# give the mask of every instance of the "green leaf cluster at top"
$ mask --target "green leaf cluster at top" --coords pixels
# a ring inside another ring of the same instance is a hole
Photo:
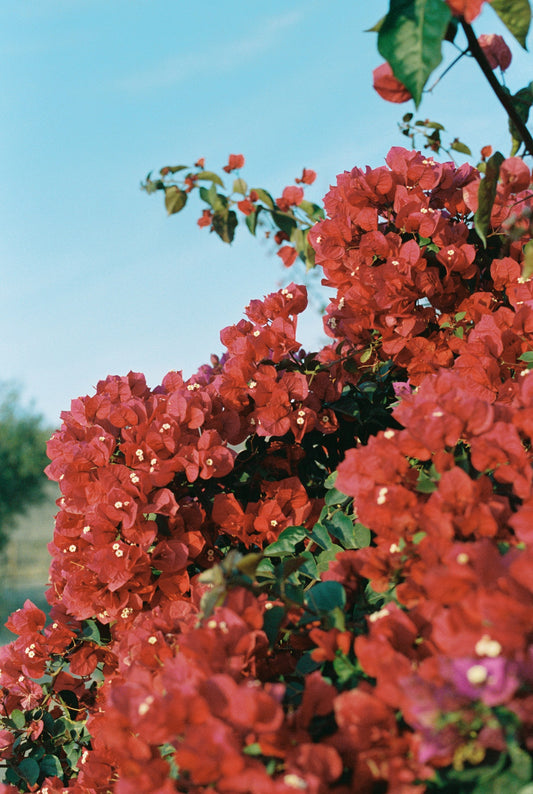
[[[378,51],[389,63],[395,75],[411,94],[417,107],[420,103],[424,89],[430,76],[442,59],[442,42],[446,40],[453,41],[457,27],[457,22],[444,0],[390,0],[389,9],[385,17],[371,29],[378,32]],[[525,49],[531,18],[531,8],[528,0],[493,0],[491,6],[512,34]],[[463,26],[467,24],[461,19]]]

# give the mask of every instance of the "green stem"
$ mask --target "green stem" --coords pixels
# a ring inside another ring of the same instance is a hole
[[[533,139],[523,120],[518,113],[510,95],[506,93],[501,85],[496,78],[481,47],[478,42],[472,27],[461,18],[461,24],[466,35],[469,46],[470,52],[477,62],[507,114],[509,118],[515,126],[526,147],[526,153],[533,155]]]

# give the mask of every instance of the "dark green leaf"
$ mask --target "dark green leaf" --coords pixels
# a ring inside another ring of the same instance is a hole
[[[402,117],[402,121],[405,123],[409,123],[412,119],[414,115],[413,113],[407,113]]]
[[[348,501],[347,500],[351,498],[342,493],[335,488],[331,488],[326,494],[325,499],[325,504],[329,506],[334,505],[341,505]]]
[[[331,547],[332,543],[331,539],[326,528],[319,523],[316,523],[312,530],[307,533],[309,538],[310,538],[318,545],[325,550]]]
[[[297,224],[296,220],[291,216],[285,213],[273,211],[272,216],[274,222],[280,230],[286,232],[290,237],[292,230],[296,228]]]
[[[270,609],[265,610],[263,618],[263,629],[269,641],[271,647],[274,645],[277,639],[280,627],[285,615],[285,608],[279,605],[275,605]]]
[[[526,48],[526,40],[530,25],[531,19],[531,10],[529,0],[491,0],[490,5],[498,15],[504,24],[525,50]]]
[[[389,10],[378,33],[378,50],[391,66],[394,74],[411,94],[417,107],[420,103],[423,90],[430,75],[442,60],[441,45],[452,17],[450,9],[442,0],[391,0]]]
[[[512,96],[512,101],[517,113],[522,121],[526,124],[528,120],[531,106],[533,103],[533,82],[528,85]],[[511,119],[509,119],[509,129],[513,140],[513,144],[510,156],[514,156],[520,147],[522,140],[521,132]]]
[[[298,526],[285,528],[280,534],[278,540],[268,546],[264,551],[265,556],[277,556],[282,557],[290,554],[294,554],[297,545],[307,537],[307,530],[302,526]]]
[[[63,770],[60,763],[58,758],[54,755],[49,754],[43,757],[39,764],[41,773],[44,777],[53,776],[62,777],[63,773]]]
[[[37,782],[40,772],[39,764],[33,758],[25,757],[18,766],[17,769],[18,774],[31,786]]]
[[[316,584],[307,592],[305,600],[306,608],[316,614],[322,614],[331,612],[336,608],[344,609],[346,601],[346,595],[344,589],[340,583],[336,581],[324,581]]]
[[[84,639],[100,644],[100,628],[95,620],[88,619],[84,621],[83,635]]]
[[[187,193],[176,186],[172,185],[165,189],[165,205],[169,216],[180,211],[185,205],[187,201]]]
[[[356,541],[355,535],[354,524],[353,520],[347,515],[340,511],[336,511],[332,516],[325,521],[326,526],[329,532],[338,540],[345,549],[353,549],[359,547]]]
[[[196,174],[196,180],[207,180],[217,184],[222,187],[224,187],[224,184],[221,178],[216,173],[209,171],[201,171]]]
[[[495,199],[500,168],[505,158],[498,150],[490,158],[486,164],[486,171],[485,176],[481,181],[478,190],[478,208],[474,217],[475,229],[486,248],[486,235],[490,227],[491,214]]]
[[[234,238],[235,229],[238,224],[238,220],[236,214],[233,210],[224,209],[215,211],[212,220],[212,227],[219,237],[226,243],[231,243]]]
[[[302,560],[302,564],[298,569],[300,574],[304,575],[313,580],[317,580],[320,579],[316,561],[313,555],[310,551],[303,551],[297,559]]]

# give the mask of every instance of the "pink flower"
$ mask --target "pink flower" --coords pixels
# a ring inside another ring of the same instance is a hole
[[[478,37],[478,41],[489,64],[493,70],[499,67],[504,71],[509,67],[512,59],[511,51],[501,36],[496,34],[483,34]]]

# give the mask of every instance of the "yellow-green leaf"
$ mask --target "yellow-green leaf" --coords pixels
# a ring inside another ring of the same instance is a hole
[[[176,186],[170,186],[165,189],[165,205],[169,216],[180,211],[185,205],[187,201],[187,193]]]
[[[490,5],[498,15],[504,24],[525,50],[526,48],[526,40],[530,25],[531,19],[531,10],[529,0],[492,0]]]

